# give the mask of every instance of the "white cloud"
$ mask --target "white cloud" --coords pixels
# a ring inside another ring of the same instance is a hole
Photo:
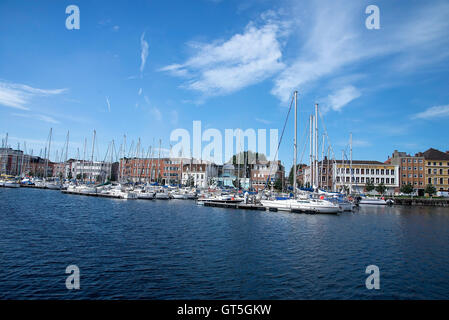
[[[332,2],[326,1],[315,1],[310,3],[310,7],[303,3],[297,8],[292,10],[291,16],[298,20],[300,25],[297,42],[298,48],[289,61],[286,68],[276,77],[274,86],[271,92],[281,101],[286,103],[295,88],[303,92],[308,90],[320,81],[327,81],[339,76],[343,73],[347,75],[351,73],[355,67],[365,62],[370,63],[379,58],[388,58],[382,66],[389,66],[388,70],[402,70],[406,69],[415,71],[425,63],[434,63],[449,55],[449,39],[446,34],[449,27],[449,4],[441,2],[432,5],[406,6],[399,16],[392,17],[392,13],[381,11],[382,17],[391,22],[384,27],[381,21],[381,30],[367,30],[362,19],[364,11],[363,4],[351,1],[344,1],[336,0]]]
[[[436,118],[449,117],[449,105],[443,105],[441,106],[437,106],[431,107],[422,112],[413,115],[412,118],[415,119],[431,119]]]
[[[144,40],[145,34],[145,32],[143,32],[140,39],[141,47],[141,64],[140,69],[141,75],[142,75],[146,62],[148,55],[149,47],[148,42]]]
[[[40,114],[26,114],[12,113],[11,115],[13,116],[25,118],[30,118],[36,120],[38,120],[53,124],[59,124],[60,122],[52,117]]]
[[[22,84],[5,82],[0,82],[0,105],[12,108],[23,110],[29,110],[31,109],[27,106],[31,99],[37,96],[48,96],[55,95],[63,93],[67,91],[67,89],[54,89],[48,90],[44,89],[34,88],[30,86]]]
[[[143,91],[142,88],[139,88],[138,95],[140,96],[141,95]]]
[[[341,111],[342,108],[349,103],[354,100],[361,96],[361,94],[359,90],[353,86],[349,85],[344,87],[329,95],[327,99],[328,107],[335,111]],[[328,111],[325,107],[324,111]]]
[[[183,86],[189,89],[200,92],[208,96],[227,94],[264,80],[283,69],[281,45],[277,39],[285,34],[285,26],[271,21],[259,27],[252,22],[247,25],[243,33],[236,34],[226,41],[214,41],[208,44],[198,43],[189,43],[190,47],[195,50],[195,54],[182,64],[173,64],[163,67],[159,71],[166,71],[177,77],[188,77],[189,79]]]

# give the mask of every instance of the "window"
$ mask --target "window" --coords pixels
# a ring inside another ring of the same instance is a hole
[[[406,159],[402,159],[402,162],[405,163],[406,161]]]
[[[386,184],[389,184],[390,182],[390,178],[386,178]]]
[[[374,175],[374,171],[375,173],[374,169],[371,169],[371,174]]]
[[[384,178],[381,178],[381,183],[385,183]]]
[[[431,174],[431,169],[429,167],[428,172],[428,174]]]
[[[443,179],[444,178],[440,178],[440,184],[444,184]]]
[[[439,169],[440,175],[444,174],[443,173],[443,169]]]
[[[390,170],[388,169],[386,169],[386,175],[389,175],[390,174]]]
[[[376,182],[378,185],[379,181],[379,178],[376,178]]]
[[[381,169],[381,175],[384,175],[385,174],[384,169]]]
[[[395,174],[395,170],[393,169],[391,169],[391,175],[394,175]]]
[[[408,159],[408,162],[411,163],[411,159]]]
[[[359,174],[359,170],[360,171],[357,167],[356,172],[356,174]]]
[[[415,158],[414,163],[417,163],[417,160]]]
[[[361,183],[364,183],[365,182],[365,178],[363,177],[361,177]]]
[[[391,178],[391,184],[394,184],[395,179],[393,178]]]
[[[356,177],[356,183],[359,183],[359,177]]]
[[[431,178],[428,178],[428,183],[431,184],[432,182]]]
[[[411,171],[413,169],[411,167],[407,167],[409,168],[407,169]]]
[[[361,174],[364,174],[364,169],[361,169]],[[449,170],[448,169],[448,171],[449,171]]]

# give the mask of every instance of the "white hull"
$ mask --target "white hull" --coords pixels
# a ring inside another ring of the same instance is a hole
[[[361,201],[360,199],[359,205],[387,205],[387,202],[385,200],[381,199],[362,199]]]
[[[328,201],[322,200],[301,200],[287,199],[285,200],[261,200],[261,204],[265,207],[271,209],[269,208],[285,211],[311,212],[314,213],[330,213],[334,214],[341,211],[339,207],[335,205]]]
[[[169,195],[165,193],[156,193],[156,194],[155,198],[158,199],[162,200],[166,200],[170,199]]]
[[[20,186],[20,184],[19,183],[11,182],[6,182],[2,185],[5,187],[10,188],[19,188]]]

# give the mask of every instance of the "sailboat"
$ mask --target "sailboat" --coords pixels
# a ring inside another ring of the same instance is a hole
[[[294,123],[295,123],[294,146],[294,166],[293,170],[294,175],[293,180],[293,198],[285,199],[275,199],[261,200],[261,204],[268,209],[280,210],[284,211],[297,212],[324,213],[338,213],[340,210],[339,206],[321,197],[317,199],[306,198],[298,199],[297,196],[297,178],[296,180],[297,170],[296,166],[297,162],[297,90],[294,92],[295,110],[294,114],[295,118]]]

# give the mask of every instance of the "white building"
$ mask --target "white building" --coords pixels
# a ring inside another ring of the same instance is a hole
[[[73,178],[77,178],[79,176],[85,180],[89,180],[96,181],[99,176],[103,180],[111,174],[111,163],[107,162],[93,161],[95,162],[88,161],[76,160],[74,161],[69,161],[66,166],[66,170],[70,170]]]
[[[194,163],[190,164],[184,164],[182,172],[182,185],[188,185],[193,182],[193,186],[201,188],[206,188],[212,183],[212,179],[218,177],[218,166],[214,164],[210,163]]]

